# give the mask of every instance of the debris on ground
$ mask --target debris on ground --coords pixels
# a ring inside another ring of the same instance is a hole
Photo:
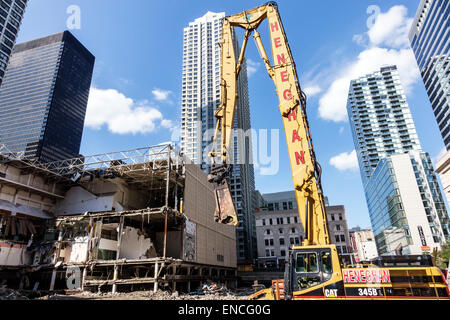
[[[0,288],[0,300],[29,300],[28,298],[17,291],[11,289],[5,288]]]
[[[226,292],[219,292],[224,289],[214,287],[212,292],[202,292],[198,294],[194,294],[194,292],[188,293],[184,293],[165,291],[159,290],[155,292],[151,291],[141,291],[110,293],[94,293],[85,291],[71,294],[58,294],[48,295],[38,298],[41,300],[83,300],[81,299],[90,300],[244,300],[248,297],[236,292],[236,293],[229,290]]]

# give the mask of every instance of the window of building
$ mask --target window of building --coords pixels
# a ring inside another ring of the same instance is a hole
[[[288,205],[287,202],[283,202],[283,210],[287,210],[288,209]]]
[[[269,220],[269,224],[272,225],[273,225],[273,221],[271,217]]]
[[[286,255],[286,251],[285,250],[281,250],[280,252],[280,256],[283,257],[287,256]]]
[[[339,235],[335,235],[335,237],[336,243],[340,242],[340,238]]]
[[[341,237],[340,238],[341,242],[345,242],[345,236],[343,234],[339,236]]]
[[[331,214],[331,220],[334,221],[335,221],[335,219],[334,214]]]
[[[266,229],[266,234],[269,235],[270,235],[270,229]]]
[[[262,219],[262,225],[265,226],[266,224],[266,223],[265,219]]]
[[[265,239],[265,246],[269,246],[269,239]]]
[[[293,204],[290,200],[288,203],[288,207],[289,209],[293,209]]]
[[[279,203],[274,203],[274,209],[275,211],[279,211]]]
[[[266,256],[269,257],[270,255],[270,250],[268,249],[266,249]]]
[[[279,230],[279,234],[283,234],[284,231],[281,227]]]
[[[339,213],[339,220],[343,220],[343,217],[341,213]]]
[[[292,223],[290,221],[290,217],[287,217],[287,224],[288,224]]]
[[[294,228],[292,228],[291,231],[291,233],[296,233],[296,229]]]
[[[340,225],[336,225],[336,230],[338,231],[342,230],[341,229]]]
[[[271,247],[272,246],[274,245],[274,240],[273,239],[269,239],[269,243]]]

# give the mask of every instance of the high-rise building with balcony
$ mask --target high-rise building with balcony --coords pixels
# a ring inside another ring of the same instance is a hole
[[[21,153],[24,157],[45,162],[50,162],[79,156],[79,152],[95,58],[70,32],[66,31],[57,34],[15,45],[0,91],[0,145],[4,144],[11,151],[15,153]]]
[[[450,2],[443,0],[421,0],[409,34],[409,38],[430,100],[433,111],[435,116],[447,150],[450,151],[450,53]]]
[[[406,254],[420,254],[440,247],[450,236],[450,228],[448,216],[443,199],[429,155],[422,151],[408,104],[401,84],[396,66],[386,66],[375,72],[351,81],[347,106],[355,147],[357,151],[360,170],[371,222],[379,255]]]
[[[351,81],[347,107],[359,163],[363,185],[365,185],[375,169],[380,159],[396,153],[401,153],[412,150],[420,150],[421,148],[410,110],[400,80],[396,66],[386,66],[375,72]]]
[[[222,23],[225,13],[207,12],[204,16],[190,22],[188,27],[184,28],[183,51],[181,125],[181,152],[198,165],[207,173],[210,169],[210,160],[208,155],[212,148],[212,142],[217,122],[214,114],[221,101],[220,49],[219,44],[222,33]],[[255,223],[252,205],[252,194],[254,190],[254,170],[251,159],[251,135],[244,135],[250,128],[250,115],[248,93],[247,70],[244,62],[238,81],[238,96],[234,126],[236,133],[233,137],[229,158],[233,166],[232,173],[229,182],[240,225],[236,228],[237,250],[238,262],[246,263],[256,257],[256,234]],[[235,49],[239,50],[237,38],[235,38]]]
[[[14,46],[28,0],[2,0],[0,3],[0,86],[1,86],[10,56]]]

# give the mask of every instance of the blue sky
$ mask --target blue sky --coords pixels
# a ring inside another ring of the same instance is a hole
[[[108,0],[30,0],[18,38],[18,43],[66,30],[73,17],[66,9],[75,4],[80,10],[80,28],[70,30],[96,57],[88,115],[82,141],[81,153],[87,155],[143,147],[171,140],[172,131],[180,122],[182,47],[183,28],[190,22],[210,11],[232,14],[263,4],[256,1],[216,1],[132,0],[128,1]],[[415,13],[420,0],[374,1],[353,0],[341,1],[330,0],[314,1],[279,0],[278,5],[297,67],[302,88],[309,93],[308,113],[316,154],[323,170],[323,188],[332,205],[345,204],[349,228],[354,226],[371,227],[359,173],[352,154],[354,147],[345,108],[348,79],[376,70],[382,63],[394,63],[399,65],[401,75],[423,150],[429,152],[432,158],[436,158],[444,146],[421,79],[406,38],[407,29]],[[267,74],[252,41],[246,53],[252,70],[249,80],[249,91],[252,127],[256,129],[280,129],[279,169],[277,175],[262,175],[258,169],[256,175],[256,188],[263,193],[291,190],[293,186],[274,86]],[[263,23],[260,32],[263,37],[269,35]],[[112,120],[119,116],[126,120],[126,125]],[[374,15],[379,11],[367,10],[371,5],[378,6],[380,15]]]

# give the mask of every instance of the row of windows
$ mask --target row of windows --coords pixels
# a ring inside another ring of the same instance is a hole
[[[280,225],[285,224],[298,223],[298,217],[296,216],[292,217],[284,217],[270,218],[266,218],[262,219],[262,224],[263,226],[270,225]]]
[[[288,202],[277,203],[279,202],[272,203],[268,203],[267,206],[269,211],[280,211],[280,208],[282,208],[282,210],[288,210],[293,209],[293,202],[291,201],[286,201]]]
[[[290,244],[293,245],[299,245],[301,242],[302,238],[300,237],[290,237],[289,240]],[[274,239],[272,238],[270,239],[265,239],[264,242],[266,247],[269,246],[274,246]],[[280,246],[286,245],[286,243],[285,238],[282,237],[278,239],[278,241]]]

